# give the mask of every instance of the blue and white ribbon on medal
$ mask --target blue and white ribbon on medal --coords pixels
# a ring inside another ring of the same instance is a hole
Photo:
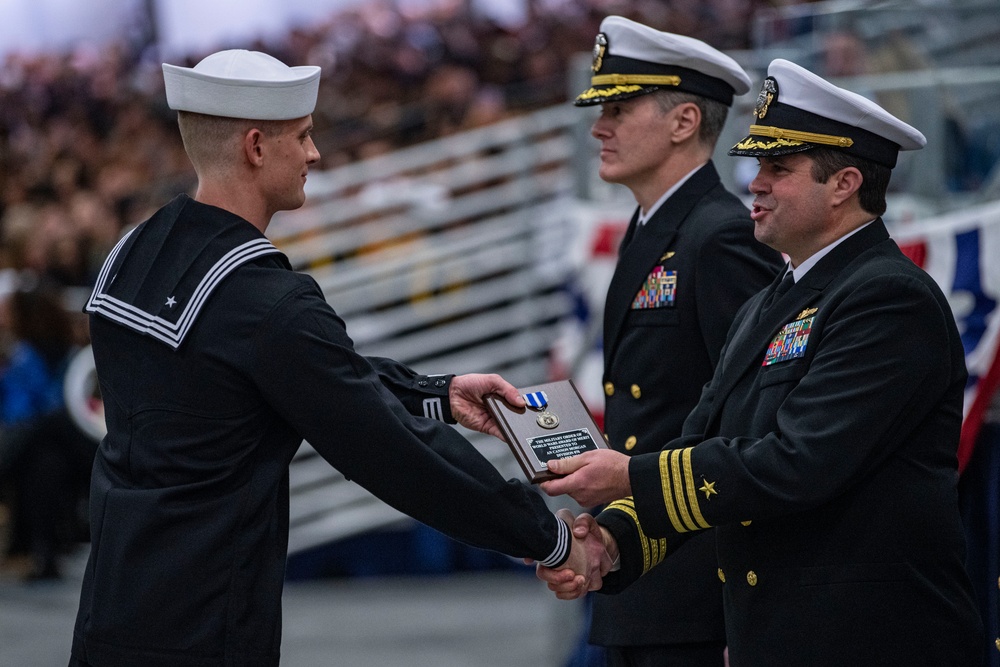
[[[548,401],[547,394],[543,391],[538,391],[523,394],[526,405],[533,410],[537,411],[541,411],[536,420],[539,426],[548,429],[552,429],[559,425],[560,421],[558,416],[547,411]]]
[[[546,408],[548,404],[547,396],[544,391],[537,391],[524,394],[523,397],[528,407],[541,410]]]

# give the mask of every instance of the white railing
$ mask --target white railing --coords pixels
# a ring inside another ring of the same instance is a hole
[[[343,318],[360,354],[396,358],[422,372],[498,371],[517,385],[548,380],[550,351],[572,304],[563,288],[575,270],[569,252],[573,240],[571,160],[575,146],[570,133],[575,117],[571,109],[551,109],[329,171],[310,174],[305,208],[275,217],[268,235],[286,253],[295,268],[313,274],[333,307]],[[291,465],[291,553],[405,519],[402,515],[347,480],[304,444]],[[508,448],[497,440],[462,431],[507,477],[520,474]]]

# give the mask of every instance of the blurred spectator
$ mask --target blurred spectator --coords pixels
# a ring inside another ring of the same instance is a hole
[[[910,71],[925,71],[933,69],[933,63],[926,53],[903,31],[895,30],[882,37],[871,49],[855,27],[847,26],[824,35],[819,73],[827,78],[850,77]],[[983,142],[974,140],[965,114],[947,87],[934,88],[934,103],[939,104],[944,121],[945,170],[948,191],[972,191],[982,186],[995,160],[995,156],[983,146]],[[921,110],[915,105],[926,104],[927,90],[865,90],[854,85],[853,89],[871,99],[895,116],[909,123],[919,124],[921,118],[914,116]],[[897,183],[904,183],[907,164],[903,166],[896,179]]]
[[[85,491],[94,448],[71,422],[64,406],[63,383],[66,367],[75,348],[71,321],[57,290],[29,279],[7,295],[0,308],[0,328],[7,336],[6,360],[0,373],[0,481],[4,481],[14,509],[13,542],[9,551],[27,553],[31,557],[30,580],[59,577],[58,556],[79,534],[78,500]]]
[[[831,31],[824,37],[821,70],[825,77],[834,78],[856,76],[866,74],[868,56],[866,46],[863,39],[854,31],[849,29]]]

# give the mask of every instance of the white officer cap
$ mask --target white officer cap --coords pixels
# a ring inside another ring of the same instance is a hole
[[[899,151],[920,149],[927,143],[924,135],[863,96],[835,86],[809,71],[787,60],[777,59],[771,62],[754,110],[755,122],[750,126],[749,135],[730,150],[729,155],[757,157],[777,156],[805,151],[820,146],[834,148],[862,157],[891,168],[895,166]]]
[[[289,67],[272,56],[260,52],[235,49],[222,51],[209,55],[192,68],[180,67],[164,63],[162,67],[168,105],[171,109],[187,111],[210,115],[255,120],[291,120],[312,114],[316,104],[321,68],[316,66]]]
[[[587,106],[634,97],[662,89],[688,92],[732,106],[733,95],[742,95],[750,90],[751,82],[748,76],[732,58],[697,39],[660,31],[619,16],[608,16],[602,22],[595,43],[593,55],[591,87],[576,98],[574,105]]]

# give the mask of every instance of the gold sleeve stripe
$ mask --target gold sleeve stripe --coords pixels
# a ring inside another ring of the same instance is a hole
[[[605,509],[615,509],[624,512],[630,516],[637,522],[637,516],[635,513],[635,505],[633,497],[627,497],[615,501],[609,504]]]
[[[772,126],[750,125],[749,135],[765,136],[778,139],[787,139],[815,144],[830,145],[845,148],[852,146],[855,141],[848,137],[815,133],[786,129]]]
[[[614,501],[607,506],[607,509],[618,509],[621,511],[626,511],[626,509],[634,510],[635,505],[634,502],[634,498],[631,496]]]
[[[704,518],[701,512],[694,477],[691,460],[691,447],[683,450],[682,456],[683,460],[684,474],[686,482],[687,499],[698,528],[702,529],[706,529],[711,527]]]
[[[679,533],[689,532],[681,521],[674,500],[674,496],[671,483],[671,475],[669,461],[671,451],[662,451],[659,460],[662,493],[667,514],[674,529]]]
[[[637,514],[634,508],[634,503],[630,497],[622,500],[613,502],[606,509],[615,509],[628,515],[634,522],[639,534],[639,540],[642,547],[643,555],[643,572],[647,572],[650,567],[650,554],[648,541],[643,532],[640,525]]]
[[[681,77],[674,75],[645,75],[633,74],[629,75],[621,74],[606,74],[593,76],[591,80],[591,86],[616,85],[663,85],[678,86],[681,82]]]
[[[651,567],[656,566],[666,558],[666,549],[667,543],[665,538],[660,538],[658,539],[650,540],[651,562]]]
[[[635,524],[638,534],[643,553],[643,573],[647,572],[653,567],[661,562],[666,556],[666,539],[663,538],[652,540],[646,536],[641,527],[634,505],[634,500],[630,497],[613,502],[607,506],[608,510],[613,509],[627,514]]]
[[[694,522],[688,510],[688,506],[685,500],[685,488],[693,483],[691,479],[684,481],[681,460],[681,455],[684,450],[671,450],[671,456],[670,467],[672,471],[673,481],[673,490],[677,506],[682,520],[688,531],[698,530],[698,526]]]

